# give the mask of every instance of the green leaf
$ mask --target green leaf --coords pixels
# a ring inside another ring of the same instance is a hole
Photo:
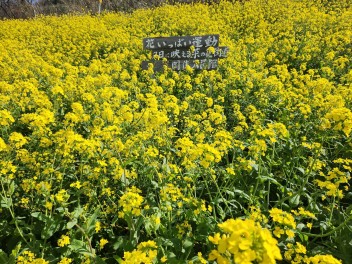
[[[300,167],[296,167],[296,169],[302,173],[304,176],[305,174],[305,169]]]
[[[267,180],[279,186],[282,186],[277,180],[271,177],[262,175],[258,177],[260,178],[258,179],[260,179],[264,181],[268,181]]]
[[[346,214],[352,214],[352,204],[350,204],[346,209]],[[352,194],[351,197],[352,199]]]
[[[16,262],[16,256],[15,256],[11,254],[8,259],[8,262],[5,264],[15,264]]]
[[[72,229],[72,227],[76,225],[78,221],[77,220],[75,217],[74,219],[73,219],[67,223],[66,228],[68,229]]]
[[[7,254],[0,249],[0,263],[10,263],[8,262],[8,258]]]
[[[115,255],[113,256],[115,260],[119,263],[122,263],[123,259],[119,256],[117,255]]]
[[[144,227],[146,231],[149,236],[151,235],[153,230],[154,230],[153,227],[153,226],[150,219],[148,217],[144,222]]]
[[[217,204],[216,206],[217,212],[222,220],[226,217],[224,216],[226,216],[224,211],[221,206]]]
[[[299,223],[299,225],[298,223],[296,229],[301,231],[304,227],[305,229],[305,225],[303,223]]]
[[[66,211],[65,208],[61,207],[59,207],[55,209],[56,211],[60,213],[64,213]]]
[[[168,164],[166,157],[164,157],[163,161],[162,168],[166,173],[170,173],[171,171],[171,170]]]
[[[113,249],[115,250],[119,249],[124,242],[124,237],[120,236],[119,236],[115,242],[113,244]]]
[[[308,236],[303,234],[299,234],[299,236],[302,242],[307,242],[308,240]]]
[[[8,195],[11,196],[14,192],[15,188],[15,184],[14,181],[10,181],[12,182],[9,184],[9,190]]]
[[[167,254],[167,258],[170,259],[174,258],[177,256],[172,252],[168,252]]]
[[[47,239],[53,236],[54,233],[60,230],[60,228],[61,218],[47,218],[49,219],[45,224],[45,225],[41,234],[41,238],[43,239]]]
[[[60,225],[62,218],[60,217],[54,217],[46,216],[44,213],[40,212],[34,212],[30,215],[33,217],[44,223],[44,227],[41,233],[41,238],[43,239],[47,239],[53,236],[54,233],[60,230]]]
[[[183,246],[184,248],[188,248],[193,246],[193,242],[191,240],[187,239],[183,242]]]
[[[1,201],[1,207],[6,208],[10,208],[12,205],[12,198],[8,197],[3,197],[3,199]]]
[[[80,206],[78,206],[72,213],[72,217],[75,218],[79,218],[79,217],[82,213],[84,211],[82,207]]]
[[[97,255],[95,259],[94,259],[96,264],[106,264],[106,263],[103,259],[98,256]]]
[[[9,256],[7,264],[15,264],[16,262],[17,257],[19,254],[21,247],[21,243],[18,243],[15,248],[11,251],[11,255]]]
[[[94,213],[89,217],[86,223],[86,231],[88,235],[88,236],[92,235],[92,234],[95,230],[95,224],[98,216],[100,212],[100,208],[96,209]]]
[[[234,192],[240,194],[240,196],[248,200],[249,202],[251,200],[250,196],[243,191],[238,189],[237,189],[235,190],[234,191]]]
[[[34,212],[30,215],[35,218],[36,218],[41,221],[43,222],[47,222],[50,221],[50,217],[47,216],[41,212]]]
[[[259,167],[258,164],[251,164],[251,167],[256,171],[258,171]]]
[[[68,247],[72,250],[76,252],[84,252],[88,251],[87,248],[86,243],[80,240],[74,239],[73,239]]]
[[[299,205],[300,201],[300,195],[298,194],[296,194],[292,196],[289,200],[289,204],[293,207],[297,207]]]
[[[159,186],[158,182],[151,180],[151,183],[154,188],[159,188]]]
[[[156,238],[157,244],[160,245],[167,247],[174,247],[174,242],[172,240],[165,238],[161,237],[157,237],[159,238]]]
[[[129,186],[130,182],[126,176],[124,172],[123,172],[120,179],[122,183],[126,186]]]

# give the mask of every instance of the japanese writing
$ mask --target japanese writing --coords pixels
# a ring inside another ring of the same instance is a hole
[[[143,39],[143,48],[152,51],[152,61],[142,61],[142,69],[147,70],[150,63],[152,64],[154,71],[162,71],[165,66],[169,67],[174,70],[179,71],[184,70],[188,66],[194,69],[205,70],[212,70],[218,68],[218,59],[227,57],[229,51],[228,47],[219,47],[219,35],[206,35],[202,36],[185,36],[169,37],[147,38]]]
[[[193,69],[205,70],[209,70],[216,69],[218,66],[218,60],[216,59],[204,59],[200,60],[177,60],[169,61],[168,64],[171,69],[176,70],[178,71],[183,70],[187,67],[187,65],[191,67]]]
[[[194,48],[193,52],[189,49],[175,49],[157,50],[153,50],[152,54],[154,59],[155,58],[162,59],[162,58],[173,59],[202,59],[207,58],[211,59],[216,58],[223,58],[227,57],[228,49],[229,51],[228,47],[216,47],[215,49],[215,53],[211,53],[205,48]]]
[[[159,61],[143,61],[142,64],[142,69],[147,70],[149,66],[149,64],[153,64],[153,67],[154,71],[161,71],[163,67],[163,65],[166,65],[172,69],[178,71],[184,70],[187,66],[187,65],[193,69],[206,70],[212,70],[217,68],[218,66],[218,59],[207,59],[195,60],[192,59],[188,60],[174,60],[165,62]]]
[[[196,48],[218,47],[219,43],[219,35],[206,35],[202,36],[185,36],[169,37],[147,38],[143,39],[143,48],[151,50],[164,49],[186,48],[192,46]]]

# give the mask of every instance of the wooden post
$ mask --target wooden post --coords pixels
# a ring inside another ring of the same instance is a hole
[[[99,0],[98,11],[99,16],[101,12],[101,8],[102,0]]]

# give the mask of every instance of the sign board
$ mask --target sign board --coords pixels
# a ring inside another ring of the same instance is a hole
[[[192,59],[203,59],[208,58],[210,59],[223,58],[227,57],[228,49],[228,47],[216,47],[215,49],[215,53],[213,54],[208,51],[207,48],[194,48],[194,49],[193,53],[189,48],[180,48],[161,50],[153,50],[152,52],[153,58],[157,57],[160,59],[167,58],[168,60],[172,60],[172,59],[176,60],[185,59],[187,60]]]
[[[142,69],[148,69],[149,63],[153,64],[154,71],[162,71],[163,69],[163,65],[166,65],[173,70],[178,71],[184,70],[188,64],[192,69],[207,70],[212,70],[217,68],[218,64],[218,60],[216,59],[204,59],[198,60],[190,59],[188,60],[171,60],[164,62],[160,60],[152,61],[143,61],[142,64]]]
[[[147,38],[143,39],[143,48],[152,51],[153,61],[142,61],[142,69],[147,70],[150,63],[153,64],[154,71],[163,71],[163,65],[166,65],[172,69],[178,71],[184,70],[188,64],[192,69],[209,70],[217,69],[219,58],[226,58],[229,50],[228,47],[219,47],[219,35],[215,34],[216,35],[190,36],[162,37],[152,38]],[[210,46],[214,48],[213,52],[209,51]],[[166,62],[161,61],[166,58]]]
[[[147,38],[143,39],[143,48],[151,50],[160,49],[184,48],[192,47],[199,48],[218,47],[219,41],[219,35],[205,35],[203,36],[187,36],[167,37]]]

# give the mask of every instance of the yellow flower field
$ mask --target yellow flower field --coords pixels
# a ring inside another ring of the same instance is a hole
[[[130,14],[70,15],[22,20],[0,20],[0,263],[107,263],[262,263],[302,263],[317,264],[352,263],[352,193],[350,188],[352,159],[352,2],[348,0],[251,0],[240,2],[222,1],[218,4],[168,5],[153,9],[137,10]],[[162,72],[141,69],[141,62],[152,59],[151,52],[143,49],[142,39],[150,37],[198,36],[220,34],[220,45],[229,47],[228,57],[219,60],[217,69],[208,71],[188,68],[175,72],[166,66]]]

